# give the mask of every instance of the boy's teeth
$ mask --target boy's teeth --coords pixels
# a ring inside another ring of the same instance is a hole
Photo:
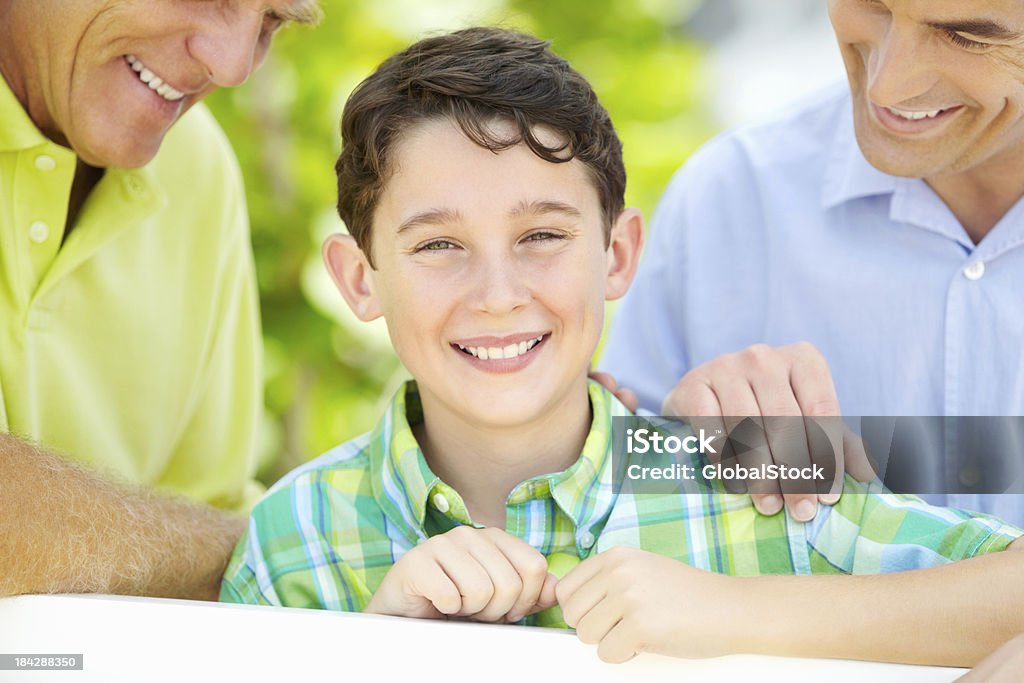
[[[469,347],[457,344],[460,349],[482,360],[488,360],[509,359],[517,357],[524,354],[530,350],[543,339],[543,335],[536,338],[516,344],[511,344],[503,348],[495,347]]]
[[[132,55],[127,55],[125,59],[133,70],[137,73],[140,80],[148,86],[152,90],[165,99],[172,102],[180,100],[184,97],[184,93],[178,91],[167,84],[153,72],[144,66],[141,61]]]

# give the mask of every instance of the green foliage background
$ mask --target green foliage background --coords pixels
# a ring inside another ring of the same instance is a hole
[[[387,340],[383,324],[362,325],[348,313],[320,265],[319,247],[324,235],[344,229],[334,211],[334,161],[340,146],[338,123],[346,95],[385,58],[423,35],[484,23],[524,29],[553,42],[553,47],[589,79],[611,114],[624,143],[628,177],[627,203],[641,208],[648,217],[673,170],[711,133],[707,117],[699,108],[697,74],[702,50],[680,30],[692,2],[667,0],[322,0],[325,18],[317,28],[288,27],[277,38],[268,60],[244,88],[216,93],[208,103],[232,140],[246,179],[262,306],[266,354],[266,416],[262,480],[270,483],[296,465],[372,427],[387,399],[405,376]]]

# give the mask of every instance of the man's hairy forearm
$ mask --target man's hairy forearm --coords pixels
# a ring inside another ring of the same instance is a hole
[[[30,593],[95,592],[217,600],[221,576],[232,549],[244,529],[244,519],[182,498],[173,498],[139,487],[116,483],[82,467],[41,450],[7,434],[0,434],[0,596]]]

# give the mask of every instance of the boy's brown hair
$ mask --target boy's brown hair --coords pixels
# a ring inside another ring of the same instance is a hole
[[[390,173],[390,154],[399,137],[416,122],[444,117],[454,121],[471,141],[496,153],[523,142],[541,159],[560,164],[576,158],[585,164],[598,192],[604,216],[606,244],[612,223],[624,208],[625,175],[621,144],[608,114],[585,78],[549,49],[549,42],[521,33],[499,28],[476,27],[422,40],[383,62],[376,71],[359,85],[347,101],[342,118],[342,150],[335,167],[338,181],[338,213],[371,263],[371,227],[374,212]],[[562,143],[554,147],[544,145],[533,131],[538,125],[556,132]],[[496,119],[511,122],[518,131],[514,136],[499,136],[489,124]]]

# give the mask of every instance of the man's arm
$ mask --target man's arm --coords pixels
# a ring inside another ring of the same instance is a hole
[[[78,465],[41,450],[7,434],[0,434],[0,596],[33,593],[93,592],[216,600],[223,572],[233,548],[244,529],[245,519],[180,498],[172,498],[140,487],[114,483]]]
[[[1021,541],[1015,541],[1009,550],[933,568],[873,576],[792,576],[730,577],[699,570],[672,559],[634,549],[614,548],[585,561],[558,583],[556,593],[566,619],[584,642],[599,644],[598,653],[605,661],[622,662],[643,651],[681,657],[706,657],[740,653],[798,657],[822,657],[971,667],[1007,640],[1024,630],[1024,585],[1020,580],[1024,565]]]

